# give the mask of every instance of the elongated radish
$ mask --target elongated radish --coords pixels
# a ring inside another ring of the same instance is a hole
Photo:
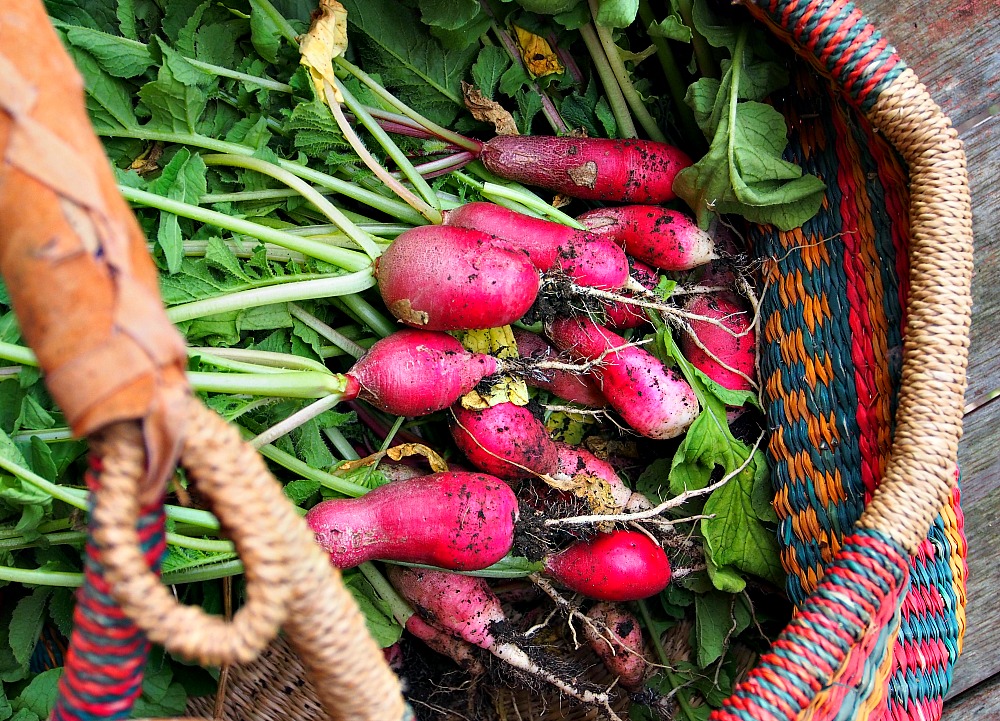
[[[602,495],[601,507],[608,512],[617,512],[624,508],[633,493],[618,475],[613,466],[597,457],[585,449],[558,442],[556,444],[558,453],[557,474],[578,480],[590,488],[593,484],[587,481],[594,478],[605,483],[607,493]]]
[[[684,356],[696,367],[717,383],[730,390],[748,390],[752,388],[751,379],[755,378],[756,337],[752,327],[753,316],[734,294],[718,293],[694,296],[686,303],[686,309],[693,314],[720,321],[726,328],[701,320],[688,321],[692,332],[681,334],[679,345]]]
[[[445,213],[445,224],[483,231],[498,238],[518,250],[523,250],[540,271],[545,272],[558,267],[572,280],[581,285],[607,290],[615,290],[625,287],[629,279],[628,261],[624,251],[613,242],[600,236],[550,221],[525,215],[492,203],[472,202]]]
[[[404,324],[431,330],[481,329],[507,325],[522,317],[535,300],[539,287],[539,274],[526,255],[504,245],[488,234],[475,230],[450,226],[420,226],[403,232],[376,261],[375,272],[380,293],[390,312]]]
[[[657,204],[677,197],[672,187],[676,174],[692,164],[690,157],[679,149],[662,143],[642,140],[614,140],[610,139],[505,135],[494,137],[482,146],[480,160],[493,173],[504,178],[543,188],[577,198],[612,202]]]
[[[481,410],[470,410],[457,403],[452,406],[454,416],[451,426],[452,436],[456,444],[474,466],[498,477],[510,480],[525,478],[538,474],[548,474],[555,471],[557,463],[557,450],[544,425],[525,407],[506,402]]]
[[[475,656],[475,647],[471,644],[424,620],[421,616],[414,614],[407,619],[404,628],[411,634],[422,641],[431,649],[450,658],[462,668],[474,676],[485,674],[485,668],[480,660]]]
[[[615,720],[619,718],[611,709],[607,694],[579,687],[574,680],[564,679],[544,667],[543,655],[536,651],[534,660],[523,648],[512,641],[508,622],[499,601],[484,579],[441,571],[392,566],[386,570],[390,581],[400,594],[409,601],[423,618],[469,643],[483,648],[515,668],[554,686],[564,693],[585,703],[603,706]]]
[[[543,374],[524,374],[524,381],[530,385],[548,390],[559,398],[591,408],[599,408],[607,405],[607,400],[601,392],[593,376],[586,374],[578,374],[558,369],[547,371]],[[556,352],[540,335],[519,329],[514,329],[513,333],[520,357],[546,361],[555,360]]]
[[[613,675],[618,677],[620,685],[629,690],[637,690],[642,686],[646,672],[649,667],[643,655],[643,641],[642,628],[635,616],[617,605],[602,601],[589,609],[586,615],[595,625],[583,624],[583,633],[591,647]]]
[[[620,244],[630,256],[663,270],[682,271],[701,266],[718,257],[711,235],[700,229],[693,220],[681,212],[652,205],[630,205],[595,209],[579,216],[578,220],[592,232],[609,238]]]
[[[698,402],[693,390],[683,379],[662,364],[657,358],[640,347],[627,344],[623,338],[582,316],[570,319],[557,319],[547,326],[546,333],[556,346],[579,358],[603,361],[593,373],[601,380],[601,390],[612,406],[633,429],[645,436],[658,439],[666,439],[678,436],[694,421],[698,412]]]
[[[357,378],[361,388],[359,396],[384,411],[402,416],[421,416],[446,408],[472,389],[485,377],[498,372],[497,359],[489,355],[469,353],[458,340],[443,332],[412,329],[403,329],[375,343],[346,375]]]
[[[458,570],[478,570],[491,565],[505,556],[512,546],[514,529],[518,516],[517,500],[509,486],[499,479],[480,473],[445,472],[384,484],[358,499],[327,499],[313,507],[305,517],[319,545],[330,554],[331,564],[341,568],[352,567],[369,560],[378,559],[420,563]]]
[[[570,590],[598,600],[613,601],[639,600],[655,595],[667,587],[671,577],[670,563],[662,548],[642,532],[622,530],[598,534],[591,540],[576,542],[564,550],[543,560],[546,573]]]
[[[604,311],[605,316],[604,326],[612,330],[621,330],[645,326],[650,321],[643,307],[630,304],[624,301],[614,301],[606,305]],[[638,260],[632,259],[630,274],[632,278],[648,290],[654,289],[659,281],[659,275],[656,270]]]

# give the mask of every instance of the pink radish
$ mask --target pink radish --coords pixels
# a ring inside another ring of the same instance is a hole
[[[755,377],[756,338],[751,326],[753,319],[747,308],[732,293],[694,295],[684,307],[690,313],[720,321],[726,328],[701,320],[689,320],[690,328],[697,340],[689,333],[682,334],[679,340],[680,349],[689,362],[718,384],[730,390],[750,390],[752,386],[750,379]]]
[[[575,478],[580,476],[597,478],[606,482],[617,510],[624,508],[632,495],[632,491],[623,482],[612,465],[598,458],[587,450],[563,443],[556,442],[558,454],[557,473],[570,478]]]
[[[701,266],[718,257],[711,236],[700,229],[694,221],[684,214],[677,211],[652,205],[630,205],[596,209],[579,216],[578,220],[592,232],[610,238],[622,246],[630,256],[663,270],[682,271]]]
[[[496,237],[518,250],[523,250],[540,271],[545,272],[558,267],[572,280],[581,285],[606,290],[615,290],[625,287],[629,280],[628,261],[623,251],[613,242],[596,235],[547,220],[531,217],[492,203],[472,202],[445,213],[445,225],[481,230]]]
[[[640,347],[628,345],[623,338],[583,317],[568,319],[555,319],[546,329],[547,334],[557,347],[581,359],[602,361],[594,374],[601,380],[601,390],[612,406],[633,429],[645,436],[658,439],[666,439],[678,436],[694,421],[698,413],[698,402],[693,390],[683,379],[667,368],[654,356]]]
[[[497,359],[489,355],[470,353],[453,337],[443,332],[411,329],[403,329],[375,343],[346,375],[357,378],[361,388],[359,396],[384,411],[401,416],[421,416],[446,408],[472,389],[485,377],[498,372]]]
[[[481,231],[447,226],[420,226],[403,232],[376,261],[375,272],[380,293],[390,312],[405,324],[430,330],[482,329],[507,325],[522,317],[535,300],[540,284],[538,272],[524,253],[513,250]]]
[[[620,720],[611,709],[607,694],[579,688],[574,681],[564,679],[542,666],[543,656],[537,652],[530,657],[521,646],[509,640],[501,640],[503,636],[510,637],[509,624],[498,599],[484,579],[447,572],[394,566],[386,568],[389,579],[398,592],[409,601],[423,618],[466,642],[485,649],[512,666],[554,686],[564,693],[585,703],[602,706],[608,711],[612,719]]]
[[[491,172],[504,178],[543,188],[576,198],[612,202],[657,204],[677,197],[672,187],[676,174],[692,164],[691,158],[675,147],[651,141],[587,138],[504,135],[495,137],[482,146],[480,159]]]
[[[418,615],[414,614],[407,619],[404,628],[411,634],[422,641],[433,650],[452,659],[459,666],[474,676],[485,674],[485,668],[475,654],[473,645],[453,635],[426,621]]]
[[[591,598],[608,601],[622,601],[639,600],[655,595],[666,588],[671,578],[670,563],[662,548],[642,532],[621,530],[610,533],[600,533],[590,540],[577,542],[557,554],[547,557],[544,561],[546,573],[569,589]]]
[[[482,410],[469,410],[456,403],[453,407],[452,435],[456,444],[474,466],[501,478],[512,480],[530,477],[537,474],[548,474],[555,471],[557,463],[557,450],[544,425],[534,417],[528,409],[508,402],[504,402]]]
[[[365,561],[378,559],[427,564],[457,570],[476,570],[488,567],[505,556],[512,546],[514,527],[519,515],[517,500],[509,486],[499,479],[480,473],[444,472],[385,484],[359,498],[323,500],[307,513],[306,519],[320,546],[330,554],[331,564],[341,568],[353,567]]]
[[[606,305],[604,310],[605,318],[604,325],[612,330],[620,330],[641,327],[647,324],[649,320],[643,307],[630,304],[623,301],[614,301]],[[652,290],[656,287],[659,281],[659,275],[654,269],[642,262],[632,259],[630,276],[637,282],[647,289]]]
[[[577,374],[562,370],[545,371],[548,380],[540,380],[536,375],[524,374],[525,382],[533,386],[546,389],[559,398],[588,407],[597,408],[607,406],[607,400],[600,391],[594,378],[588,374]],[[513,332],[519,354],[523,358],[546,361],[554,360],[556,352],[542,337],[530,332],[515,328]]]
[[[643,654],[643,638],[641,626],[634,615],[611,603],[601,602],[592,607],[586,615],[598,629],[588,624],[583,624],[583,633],[591,647],[613,675],[618,677],[620,686],[633,691],[638,690],[642,686],[648,666]]]

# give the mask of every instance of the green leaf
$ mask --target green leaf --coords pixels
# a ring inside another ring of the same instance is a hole
[[[10,721],[40,721],[42,717],[27,708],[19,708],[11,718]]]
[[[60,633],[68,639],[73,629],[73,613],[75,606],[75,594],[73,590],[66,588],[54,588],[52,594],[48,609],[50,618]]]
[[[194,10],[188,20],[178,32],[177,39],[175,45],[178,51],[182,54],[188,57],[196,57],[195,42],[196,34],[198,29],[201,25],[204,14],[211,4],[211,0],[203,0]]]
[[[17,603],[12,617],[9,635],[9,643],[15,659],[21,666],[27,666],[40,635],[44,623],[46,604],[52,591],[51,587],[39,586],[33,590],[31,594],[24,597]]]
[[[541,96],[535,92],[519,92],[516,97],[518,105],[517,122],[518,127],[521,133],[527,135],[531,134],[531,124],[533,119],[542,108],[542,103]]]
[[[149,184],[149,191],[176,200],[195,205],[199,203],[199,198],[207,192],[207,168],[200,155],[191,153],[187,148],[181,148],[174,156],[163,170],[159,178]],[[157,241],[164,253],[167,263],[168,273],[173,274],[179,271],[184,257],[182,236],[178,218],[174,214],[162,212],[160,218]]]
[[[7,696],[4,687],[0,684],[0,721],[5,721],[11,717],[13,713],[13,709]]]
[[[350,147],[345,139],[327,107],[318,101],[300,103],[295,106],[283,126],[284,132],[292,137],[295,148],[312,157],[321,157],[328,152],[342,152]]]
[[[240,331],[270,330],[276,328],[286,328],[294,325],[286,303],[278,303],[246,309],[240,312],[237,321]]]
[[[143,74],[153,63],[153,57],[145,44],[126,38],[86,28],[75,27],[66,29],[66,38],[71,44],[88,52],[97,60],[101,68],[115,78],[130,78]]]
[[[481,11],[467,23],[455,29],[446,29],[436,26],[430,26],[430,34],[439,40],[444,48],[450,50],[463,50],[471,46],[477,49],[483,48],[479,41],[480,37],[489,30],[492,21],[489,15]]]
[[[55,424],[55,419],[48,411],[41,406],[35,398],[30,395],[26,395],[22,401],[20,413],[16,422],[16,427],[27,430],[42,430],[52,428]]]
[[[638,12],[639,0],[599,0],[599,7],[596,22],[603,26],[613,28],[623,28],[631,25],[634,21]]]
[[[59,667],[45,671],[35,676],[21,692],[13,704],[19,711],[26,711],[36,715],[40,719],[48,718],[56,701],[59,681],[63,669]]]
[[[519,64],[514,64],[504,72],[499,81],[499,91],[510,97],[515,97],[520,90],[526,85],[532,81],[523,66]]]
[[[235,277],[245,281],[251,280],[243,269],[239,260],[225,241],[218,237],[213,237],[208,240],[205,256],[205,261],[209,266],[230,274]]]
[[[195,132],[198,122],[205,110],[208,100],[208,89],[195,84],[189,84],[176,77],[170,65],[165,63],[159,67],[157,79],[142,86],[138,93],[144,104],[151,114],[151,119],[145,128],[152,130],[185,133]]]
[[[473,82],[485,96],[492,99],[500,79],[504,72],[511,63],[509,56],[500,46],[484,46],[472,68]]]
[[[279,29],[274,21],[263,9],[259,0],[250,0],[251,9],[250,18],[251,40],[254,47],[261,57],[270,63],[275,63],[279,60],[277,54],[281,45],[282,37]]]
[[[650,23],[647,31],[651,37],[660,37],[681,42],[690,43],[692,36],[691,29],[685,25],[679,15],[675,14],[670,14],[663,20],[657,23]]]
[[[727,640],[735,629],[732,614],[733,596],[719,592],[710,592],[696,597],[695,606],[695,634],[698,666],[704,668],[722,656],[725,650]]]
[[[132,89],[129,84],[118,78],[114,77],[102,68],[94,56],[80,48],[70,45],[67,49],[72,58],[77,69],[83,75],[87,97],[87,109],[92,123],[98,132],[125,127],[134,127],[139,125],[133,110]]]
[[[643,470],[636,482],[636,490],[644,495],[652,502],[657,505],[668,497],[669,485],[669,477],[671,462],[668,458],[658,458]]]
[[[369,631],[378,644],[383,648],[387,647],[398,641],[402,634],[402,627],[392,616],[391,609],[388,604],[379,597],[369,582],[359,573],[345,574],[345,584],[360,607],[365,619]]]
[[[306,462],[312,468],[327,468],[333,465],[335,459],[324,441],[320,431],[320,426],[316,419],[312,419],[297,429],[294,434],[297,457]]]
[[[474,20],[482,12],[478,0],[419,0],[418,4],[421,14],[421,19],[424,24],[450,30],[457,30]]]
[[[124,37],[135,40],[139,38],[136,29],[135,0],[120,0],[117,4],[116,13],[119,23],[119,30]]]
[[[285,495],[297,506],[302,506],[314,496],[319,490],[321,486],[318,482],[310,480],[301,479],[294,480],[285,485],[284,490]]]

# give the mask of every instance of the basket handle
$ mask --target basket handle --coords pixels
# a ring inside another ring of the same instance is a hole
[[[859,108],[900,153],[908,165],[910,184],[910,286],[896,427],[891,452],[882,480],[857,527],[883,532],[912,555],[954,487],[958,445],[961,434],[972,305],[971,288],[973,257],[971,207],[964,149],[951,123],[892,47],[853,3],[846,0],[750,0],[745,6],[841,90],[846,99]]]

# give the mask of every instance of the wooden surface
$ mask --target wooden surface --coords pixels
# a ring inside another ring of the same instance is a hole
[[[966,517],[970,569],[968,623],[964,654],[957,665],[952,693],[944,717],[945,721],[981,721],[1000,717],[1000,603],[996,602],[1000,578],[1000,398],[991,397],[1000,387],[1000,167],[1000,0],[855,0],[894,45],[959,130],[966,147],[972,192],[975,242],[974,316],[971,334],[968,406],[960,457],[963,473],[963,507]]]

